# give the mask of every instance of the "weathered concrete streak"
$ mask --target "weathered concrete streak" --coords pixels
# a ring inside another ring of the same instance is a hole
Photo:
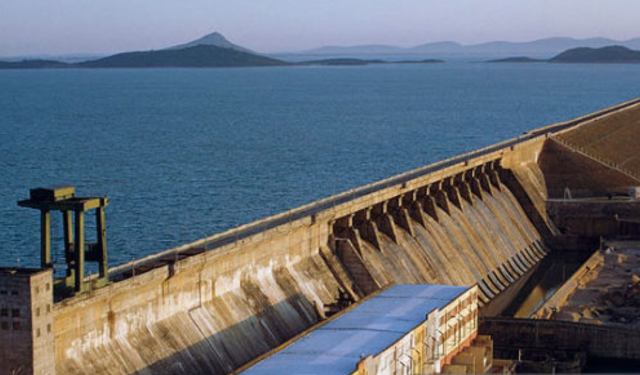
[[[508,187],[511,192],[516,198],[544,239],[547,240],[551,237],[557,234],[557,230],[552,222],[545,213],[546,211],[546,201],[549,196],[546,186],[546,178],[539,165],[543,147],[549,141],[544,136],[536,140],[520,146],[520,153],[508,153],[502,161],[503,168],[496,174],[500,181]]]
[[[460,285],[479,284],[482,301],[487,301],[499,294],[546,255],[547,250],[543,243],[543,237],[509,188],[502,183],[497,170],[501,170],[499,162],[494,160],[486,164],[462,171],[455,175],[409,193],[392,197],[387,204],[378,205],[337,220],[333,232],[350,234],[341,236],[340,241],[350,242],[346,249],[357,249],[357,257],[350,252],[346,267],[357,279],[366,278],[366,284],[378,287],[391,283],[444,283]],[[517,160],[528,163],[535,163],[535,156],[509,157],[512,164]],[[473,178],[477,180],[481,194],[471,194]],[[539,154],[539,148],[529,147],[523,149],[530,153]],[[540,217],[545,216],[544,212],[538,212],[532,203],[530,209]],[[378,223],[385,226],[387,230],[377,231]],[[546,228],[546,220],[540,220],[542,227]],[[461,190],[469,192],[462,197]],[[405,207],[411,207],[411,216]],[[511,185],[519,184],[515,181]]]
[[[318,321],[318,311],[336,300],[340,285],[311,235],[320,232],[316,229],[302,228],[289,232],[278,241],[271,241],[269,251],[255,244],[226,251],[204,254],[187,262],[175,264],[171,275],[168,267],[160,268],[57,305],[55,313],[56,354],[59,373],[101,373],[128,374],[156,366],[165,358],[172,357],[178,362],[164,369],[166,373],[225,373],[288,339]],[[321,235],[326,239],[328,235],[326,231]]]

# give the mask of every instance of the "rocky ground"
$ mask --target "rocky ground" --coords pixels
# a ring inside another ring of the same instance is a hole
[[[603,253],[604,262],[601,266],[590,272],[580,280],[580,286],[554,316],[555,319],[592,324],[622,325],[627,326],[640,327],[640,242],[611,242]]]

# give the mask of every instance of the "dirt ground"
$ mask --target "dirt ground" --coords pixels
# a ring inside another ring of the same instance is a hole
[[[640,327],[640,242],[608,242],[602,254],[604,261],[602,265],[591,271],[580,280],[580,286],[554,316],[554,319],[593,324],[620,325],[631,327]]]

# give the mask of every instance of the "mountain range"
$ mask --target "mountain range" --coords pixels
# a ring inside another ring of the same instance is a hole
[[[87,68],[151,68],[174,67],[246,67],[308,65],[358,65],[381,64],[391,62],[377,58],[359,58],[355,56],[378,55],[394,56],[395,63],[437,63],[445,61],[431,58],[425,59],[424,55],[433,56],[451,56],[456,54],[467,56],[496,56],[501,57],[491,62],[532,62],[536,61],[565,62],[640,62],[636,57],[640,52],[631,50],[627,45],[640,50],[640,39],[635,39],[625,42],[627,46],[611,46],[618,42],[602,38],[581,40],[566,38],[545,39],[527,43],[495,42],[472,46],[465,46],[452,42],[445,42],[425,44],[408,49],[381,45],[373,45],[350,47],[326,47],[306,52],[317,57],[313,59],[308,57],[297,63],[259,54],[229,41],[222,34],[215,32],[190,42],[157,50],[119,53],[111,56],[73,63],[49,59],[34,59],[18,61],[0,61],[0,69]],[[550,54],[555,57],[551,59],[539,59],[540,54]],[[398,59],[408,55],[410,58]],[[513,55],[526,57],[508,57]],[[415,52],[407,53],[407,49]],[[595,52],[590,50],[596,48]]]
[[[571,38],[557,37],[543,39],[527,42],[516,42],[496,41],[470,45],[463,45],[459,43],[448,41],[423,44],[407,48],[388,45],[375,44],[344,47],[345,46],[328,46],[294,53],[300,55],[352,56],[373,55],[427,55],[439,58],[444,57],[489,57],[528,56],[549,58],[567,50],[580,47],[597,48],[614,45],[618,45],[633,49],[640,50],[640,38],[621,41],[604,38],[577,39]]]

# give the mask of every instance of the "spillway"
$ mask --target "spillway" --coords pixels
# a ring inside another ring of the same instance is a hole
[[[158,261],[157,257],[140,261],[137,272],[132,271],[133,264],[113,270],[111,277],[114,283],[102,289],[63,301],[56,305],[56,363],[59,374],[120,374],[143,373],[190,374],[227,374],[316,324],[339,305],[339,296],[346,296],[354,302],[392,283],[479,285],[481,302],[488,303],[541,260],[550,251],[544,244],[542,233],[550,232],[548,225],[538,229],[511,188],[523,195],[523,184],[502,164],[517,160],[532,163],[524,146],[519,154],[505,155],[504,150],[460,163],[375,192],[285,223],[212,250],[206,249],[216,237],[174,251],[177,252],[202,248],[200,253],[175,262],[143,268]]]
[[[352,243],[360,247],[359,258],[362,266],[357,265],[352,256],[343,262],[348,269],[359,267],[367,270],[375,286],[366,290],[374,290],[390,283],[435,283],[459,285],[479,284],[483,301],[487,302],[533,266],[548,253],[541,236],[509,189],[497,181],[495,187],[488,187],[477,195],[469,190],[465,198],[457,196],[454,203],[446,197],[442,198],[444,209],[431,201],[430,214],[419,208],[414,209],[416,220],[406,212],[394,219],[392,215],[378,220],[380,227],[390,228],[385,231],[378,228],[375,220],[360,223],[358,233],[349,235],[365,237],[343,245],[345,251],[357,252]],[[400,226],[396,221],[405,223]]]

